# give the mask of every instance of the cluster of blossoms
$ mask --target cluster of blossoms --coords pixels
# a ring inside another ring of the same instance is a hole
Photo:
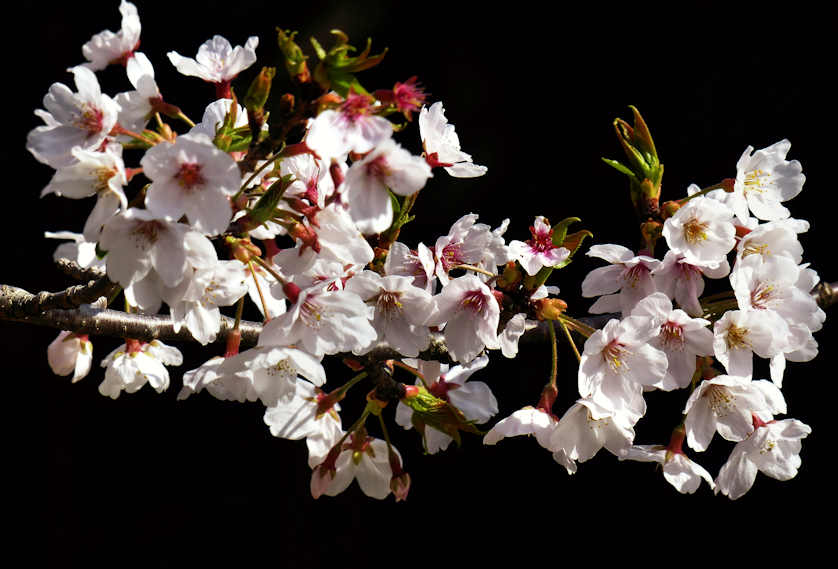
[[[773,418],[786,410],[780,388],[786,361],[808,361],[818,352],[812,333],[821,328],[825,315],[808,293],[819,279],[802,261],[797,234],[808,229],[780,204],[801,190],[800,164],[786,161],[787,141],[741,158],[736,179],[718,190],[697,191],[661,210],[668,214],[659,231],[669,248],[662,260],[654,258],[654,243],[637,254],[619,245],[595,245],[587,253],[611,263],[590,273],[581,286],[585,297],[599,296],[590,311],[618,315],[598,331],[571,317],[547,277],[570,262],[590,232],[567,233],[575,217],[556,224],[536,216],[527,241],[505,241],[508,220],[493,228],[465,214],[431,244],[408,245],[398,240],[418,196],[431,176],[476,177],[487,173],[462,148],[440,102],[430,103],[415,78],[369,93],[355,75],[382,60],[367,49],[353,58],[346,37],[336,32],[336,45],[328,50],[313,41],[319,62],[312,72],[291,32],[279,31],[278,40],[291,88],[267,111],[276,69],[264,67],[251,83],[241,106],[232,86],[237,76],[256,62],[257,37],[236,48],[219,35],[200,46],[195,60],[170,52],[167,59],[183,74],[214,84],[215,94],[197,125],[162,97],[150,59],[137,50],[141,27],[135,5],[121,1],[121,31],[96,34],[81,50],[88,62],[70,69],[77,89],[54,83],[36,114],[46,123],[31,131],[26,145],[35,158],[57,170],[42,194],[97,200],[80,233],[52,233],[49,237],[68,239],[55,253],[84,267],[101,267],[122,292],[128,313],[157,314],[166,306],[176,332],[184,328],[203,346],[222,336],[222,308],[236,306],[236,321],[221,352],[184,376],[179,399],[204,391],[221,400],[261,402],[267,427],[275,437],[307,441],[313,497],[339,494],[356,479],[362,491],[373,498],[406,497],[411,482],[389,437],[383,410],[395,407],[395,424],[418,431],[428,454],[443,450],[464,431],[474,433],[498,412],[498,403],[486,382],[467,380],[488,366],[490,356],[516,357],[520,336],[543,320],[556,343],[555,326],[587,336],[579,363],[579,400],[559,420],[552,411],[557,389],[555,370],[538,403],[499,421],[484,437],[488,445],[510,435],[533,434],[570,473],[604,447],[621,458],[662,462],[665,477],[681,491],[695,492],[701,478],[733,499],[748,491],[758,469],[779,479],[795,476],[806,424]],[[159,393],[169,386],[168,366],[182,364],[181,352],[163,342],[129,338],[101,361],[106,370],[99,392],[113,398],[149,383]],[[692,390],[671,443],[658,447],[634,445],[634,426],[646,413],[644,390]],[[91,369],[92,349],[87,330],[63,331],[47,350],[54,373],[81,379]],[[683,453],[681,441],[702,452],[716,433],[738,444],[716,480]],[[372,386],[363,413],[348,428],[342,423],[340,401],[362,380]],[[95,72],[112,64],[124,66],[132,89],[110,98],[102,92]],[[255,347],[240,349],[239,324],[247,302],[262,314],[263,324]],[[339,356],[354,376],[328,391],[324,357]],[[416,116],[423,154],[413,155],[394,139]],[[732,294],[701,300],[705,278],[730,278]],[[771,381],[752,379],[753,355],[769,359]],[[377,416],[382,439],[371,437],[366,427],[371,415]],[[162,117],[181,121],[189,130],[178,134]]]

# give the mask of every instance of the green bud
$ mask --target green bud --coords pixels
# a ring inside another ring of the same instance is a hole
[[[425,426],[430,426],[452,437],[459,446],[461,443],[460,430],[476,434],[481,434],[480,430],[476,428],[473,422],[466,419],[462,412],[448,402],[433,395],[424,386],[415,386],[417,389],[410,389],[410,395],[402,398],[401,402],[413,410],[412,422],[419,432],[424,433]]]
[[[266,103],[270,92],[272,81],[275,75],[275,68],[271,67],[263,67],[258,76],[251,82],[244,100],[244,105],[249,111],[262,110]]]

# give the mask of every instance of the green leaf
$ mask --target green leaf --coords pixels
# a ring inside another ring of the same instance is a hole
[[[635,174],[627,167],[616,160],[608,159],[603,157],[602,159],[605,163],[614,168],[620,172],[636,180]]]
[[[248,214],[253,221],[260,225],[273,217],[275,211],[279,201],[287,188],[291,185],[295,179],[292,174],[287,174],[272,184],[265,193],[260,198]]]

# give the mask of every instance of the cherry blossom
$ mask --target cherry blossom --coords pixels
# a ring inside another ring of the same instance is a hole
[[[311,492],[314,498],[318,498],[322,495],[334,496],[344,491],[355,479],[365,495],[378,499],[385,499],[391,492],[390,484],[393,473],[389,462],[388,451],[385,441],[368,436],[364,429],[349,434],[339,447],[334,446],[340,441],[344,434],[341,430],[328,438],[322,437],[307,438],[309,453],[309,464],[312,468]],[[397,450],[392,450],[400,457]]]
[[[369,309],[360,297],[353,293],[341,290],[329,290],[327,282],[299,291],[286,312],[271,320],[264,326],[259,341],[261,345],[286,345],[298,343],[306,350],[317,356],[345,351],[363,352],[377,337],[377,333],[368,319]]]
[[[391,225],[393,214],[392,203],[387,189],[397,195],[407,196],[418,192],[432,175],[430,167],[419,157],[410,154],[391,139],[383,141],[361,160],[354,162],[347,172],[345,182],[345,192],[352,218],[361,232],[365,234],[383,233]]]
[[[553,451],[552,437],[559,424],[558,418],[542,409],[530,406],[526,406],[514,412],[494,425],[486,434],[483,439],[483,444],[492,445],[507,437],[526,435],[534,435],[538,443],[546,449]]]
[[[122,18],[120,30],[115,33],[108,30],[98,33],[82,46],[82,53],[89,63],[83,64],[88,68],[94,71],[102,70],[110,64],[119,63],[123,64],[130,58],[139,45],[141,29],[141,25],[136,6],[130,2],[122,0],[119,7]]]
[[[438,312],[426,323],[433,326],[446,323],[444,331],[445,340],[452,358],[459,363],[467,363],[476,357],[484,347],[497,350],[500,346],[497,336],[497,328],[499,323],[500,309],[494,296],[488,287],[476,277],[472,275],[466,275],[449,281],[437,298]]]
[[[470,155],[461,151],[459,139],[455,131],[454,125],[449,124],[445,116],[442,102],[435,102],[429,109],[423,106],[420,112],[418,120],[421,138],[427,162],[433,167],[439,166],[444,168],[449,175],[460,178],[468,178],[482,176],[487,172],[487,167],[474,164]]]
[[[534,275],[543,267],[554,267],[559,265],[569,257],[570,251],[563,247],[554,245],[552,239],[553,231],[548,221],[542,216],[536,216],[534,224],[530,229],[532,238],[525,242],[514,240],[509,242],[509,250],[512,257],[517,260],[529,275]]]
[[[349,280],[345,289],[356,294],[369,305],[374,306],[374,314],[372,323],[378,334],[377,342],[389,345],[403,355],[409,357],[415,357],[423,350],[427,348],[430,342],[430,329],[424,324],[433,313],[435,306],[430,294],[423,289],[412,286],[410,277],[394,276],[382,276],[372,271],[364,271]]]
[[[116,399],[123,390],[132,394],[148,383],[159,393],[167,389],[169,385],[169,374],[164,365],[180,365],[183,359],[180,351],[157,340],[147,343],[143,343],[136,340],[127,340],[125,344],[115,349],[102,360],[101,366],[106,368],[105,378],[99,387],[99,392],[103,395]]]
[[[661,445],[634,445],[628,449],[627,453],[619,459],[624,460],[634,460],[646,462],[656,462],[662,465],[663,477],[680,492],[692,494],[697,490],[703,478],[712,489],[716,490],[716,484],[710,474],[702,467],[688,458],[683,452],[674,452]]]
[[[646,405],[642,395],[643,386],[651,386],[663,381],[668,365],[666,354],[648,343],[658,334],[659,325],[650,319],[637,316],[629,316],[620,321],[612,318],[601,330],[595,331],[586,341],[579,365],[578,384],[580,395],[613,412],[625,414],[632,423],[645,414]]]
[[[183,57],[173,50],[167,54],[170,61],[181,74],[200,78],[208,82],[216,84],[222,92],[229,89],[229,84],[239,73],[252,65],[256,60],[255,50],[260,40],[257,36],[250,36],[244,46],[233,47],[227,39],[219,35],[215,35],[200,46],[195,59]]]
[[[393,135],[392,123],[383,117],[374,114],[371,100],[368,96],[351,93],[337,109],[328,109],[320,113],[310,122],[305,141],[307,147],[316,153],[322,159],[330,162],[332,158],[342,159],[350,152],[361,154],[369,152]]]
[[[751,488],[759,471],[778,480],[788,480],[795,477],[801,465],[800,453],[803,439],[811,433],[811,428],[797,419],[786,419],[781,421],[773,421],[758,426],[750,436],[736,445],[717,476],[715,492],[720,492],[733,500],[740,498]]]
[[[752,418],[754,414],[766,421],[772,420],[774,414],[786,413],[786,403],[779,389],[771,382],[764,380],[751,381],[750,378],[725,375],[720,375],[711,379],[702,381],[691,395],[684,408],[686,433],[689,446],[698,451],[704,451],[709,445],[714,433],[718,432],[725,440],[737,442],[746,439],[754,430]]]
[[[664,352],[669,363],[664,379],[652,386],[668,391],[689,386],[696,367],[696,356],[705,356],[714,355],[713,334],[708,328],[710,321],[699,318],[692,318],[681,309],[673,309],[670,299],[664,293],[653,293],[639,302],[631,313],[632,316],[645,316],[658,322],[660,326],[658,335],[650,340],[650,345]]]
[[[221,322],[220,306],[228,306],[234,303],[248,291],[245,282],[247,278],[243,265],[237,260],[219,261],[215,266],[195,270],[191,277],[182,279],[177,291],[171,291],[172,297],[164,296],[171,309],[173,323],[176,333],[183,324],[202,346],[215,341]]]
[[[723,278],[729,274],[730,267],[726,258],[719,262],[700,263],[688,261],[684,256],[673,251],[668,251],[664,257],[662,264],[651,273],[656,288],[678,303],[681,309],[691,316],[696,317],[701,316],[703,312],[699,299],[705,288],[704,276],[711,278]]]
[[[592,313],[620,312],[629,314],[638,301],[657,290],[650,274],[661,266],[661,261],[645,255],[634,255],[632,251],[620,245],[609,244],[591,246],[586,255],[601,258],[607,261],[612,265],[591,270],[582,282],[582,295],[586,297],[601,296],[588,310]]]
[[[549,448],[562,451],[568,459],[580,462],[588,461],[603,447],[616,456],[622,456],[627,452],[633,441],[635,435],[633,426],[624,415],[612,414],[606,409],[587,399],[580,399],[567,410],[549,436]]]
[[[215,235],[225,231],[233,217],[228,198],[237,192],[241,184],[241,174],[235,161],[227,154],[217,149],[209,138],[202,135],[188,135],[180,135],[173,144],[161,143],[148,150],[141,161],[144,174],[153,181],[146,194],[146,207],[155,215],[176,220],[185,214],[193,228],[209,235]]]
[[[689,263],[701,265],[721,262],[725,256],[735,245],[735,228],[732,222],[733,212],[725,205],[715,200],[702,196],[692,198],[672,216],[666,219],[662,233],[671,251],[683,255]]]
[[[47,124],[35,128],[28,134],[26,147],[38,161],[57,169],[71,164],[77,160],[72,153],[75,146],[85,150],[97,150],[116,124],[119,107],[115,101],[102,93],[94,72],[84,66],[77,66],[69,70],[74,76],[77,93],[73,93],[67,86],[61,83],[54,83],[42,101],[46,110],[38,110],[34,113]]]
[[[90,371],[92,364],[92,344],[86,334],[78,334],[67,331],[61,331],[57,337],[49,345],[47,349],[47,359],[53,373],[63,376],[73,374],[72,380],[73,384],[85,377]]]
[[[293,440],[311,437],[318,437],[328,440],[334,440],[342,432],[340,418],[337,413],[340,409],[339,405],[330,401],[326,394],[311,383],[304,381],[296,381],[293,393],[277,400],[275,404],[267,408],[264,417],[264,422],[268,425],[273,436]]]

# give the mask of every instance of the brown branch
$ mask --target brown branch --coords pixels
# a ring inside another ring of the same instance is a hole
[[[51,307],[44,309],[43,299],[79,301],[81,296],[67,293],[75,287],[56,293],[41,293],[35,295],[23,289],[0,284],[0,320],[9,320],[99,336],[122,338],[131,338],[148,341],[153,339],[195,341],[185,326],[175,333],[173,320],[169,316],[126,313],[119,311],[95,308],[89,305],[92,300],[80,303],[69,308]],[[259,323],[242,321],[240,327],[243,345],[255,345],[262,327]],[[221,328],[218,334],[218,340],[225,340],[228,334],[234,328],[234,319],[222,316]],[[98,292],[97,288],[84,286],[87,292]],[[32,312],[34,306],[39,309]]]

